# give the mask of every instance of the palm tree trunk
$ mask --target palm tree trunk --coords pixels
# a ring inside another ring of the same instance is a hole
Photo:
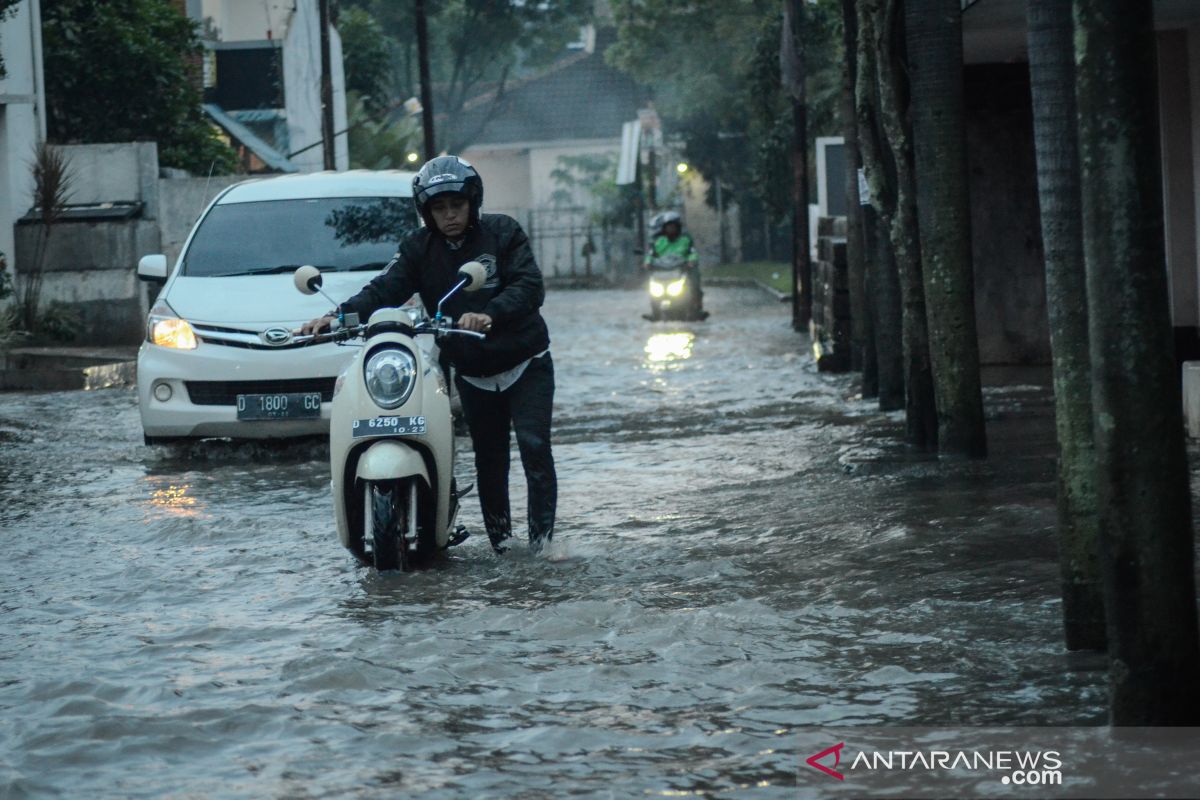
[[[863,207],[864,249],[867,255],[866,285],[871,306],[876,361],[878,402],[881,410],[890,411],[905,408],[905,374],[903,320],[900,281],[890,242],[891,221],[896,203],[895,170],[891,162],[891,152],[883,138],[879,117],[878,71],[876,66],[875,19],[880,13],[876,0],[855,0],[855,19],[857,23],[855,101],[859,148],[868,185],[868,205]]]
[[[1065,639],[1068,650],[1104,649],[1106,637],[1098,551],[1098,524],[1087,320],[1086,287],[1083,247],[1071,8],[1068,3],[1027,0],[1028,39],[1042,233],[1045,256],[1047,303],[1052,354],[1058,448],[1058,531]]]
[[[917,201],[911,127],[908,121],[909,104],[904,29],[904,0],[860,0],[868,9],[872,38],[880,56],[874,60],[881,122],[895,173],[895,202],[888,224],[893,256],[897,265],[903,309],[903,342],[906,397],[906,432],[908,442],[916,448],[934,452],[937,448],[938,427],[934,387],[930,358],[928,327],[917,214]],[[860,35],[866,35],[866,28],[860,24]]]
[[[975,313],[962,73],[961,1],[957,0],[905,0],[906,39],[911,92],[912,131],[922,264],[929,329],[929,344],[937,406],[939,452],[945,456],[986,457],[986,446]]]
[[[1083,234],[1086,269],[1102,566],[1107,618],[1111,697],[1110,718],[1114,725],[1200,725],[1200,635],[1198,631],[1191,504],[1179,385],[1175,364],[1166,272],[1153,13],[1151,0],[1074,0],[1075,52],[1083,206]]]

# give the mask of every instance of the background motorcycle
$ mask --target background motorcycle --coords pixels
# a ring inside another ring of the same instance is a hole
[[[666,320],[695,320],[704,319],[707,315],[701,308],[701,303],[695,280],[682,257],[669,255],[657,257],[651,262],[647,287],[650,301],[650,313],[645,317],[651,321]]]
[[[418,347],[417,337],[430,336],[434,343],[447,335],[463,335],[485,338],[483,334],[458,329],[440,312],[444,302],[458,291],[475,291],[485,283],[485,268],[477,262],[469,262],[459,269],[459,282],[439,303],[435,318],[416,321],[405,309],[383,308],[374,312],[365,326],[350,318],[339,330],[310,337],[314,341],[363,339],[359,353],[336,381],[330,427],[330,460],[335,516],[340,542],[361,560],[381,570],[406,569],[467,538],[466,529],[454,527],[459,501],[469,490],[458,491],[453,477],[454,435],[448,387],[434,347]],[[320,270],[306,265],[293,274],[296,288],[307,295],[321,290]]]

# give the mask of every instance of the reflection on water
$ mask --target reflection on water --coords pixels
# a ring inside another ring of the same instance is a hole
[[[149,502],[153,506],[180,516],[195,516],[198,510],[196,498],[190,495],[191,485],[187,484],[171,485],[154,489]]]
[[[692,357],[695,334],[688,332],[677,332],[675,333],[660,333],[652,335],[647,342],[645,348],[646,360],[653,367],[659,367],[676,362],[685,361]]]

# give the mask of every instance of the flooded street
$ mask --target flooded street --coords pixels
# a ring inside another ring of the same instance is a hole
[[[963,465],[912,458],[898,444],[903,419],[856,398],[857,376],[819,376],[789,324],[788,308],[754,289],[712,288],[707,323],[647,323],[638,291],[551,292],[546,309],[558,379],[554,432],[561,491],[555,561],[531,556],[522,543],[500,558],[488,548],[473,496],[463,518],[475,535],[433,570],[386,576],[356,565],[334,534],[326,448],[319,441],[273,447],[215,442],[176,449],[143,446],[133,390],[0,395],[0,523],[5,543],[0,582],[0,797],[794,797],[800,755],[792,730],[811,725],[1089,725],[1104,722],[1106,699],[1101,662],[1062,651],[1055,549],[1052,399],[1044,380],[1014,376],[986,392],[992,459]],[[514,462],[514,514],[524,520],[523,480]],[[469,442],[461,441],[459,474],[471,480]]]

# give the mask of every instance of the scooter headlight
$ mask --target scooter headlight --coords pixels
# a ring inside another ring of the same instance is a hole
[[[666,288],[663,283],[652,278],[649,283],[649,291],[651,296],[655,298],[659,298],[663,297],[666,291]]]
[[[680,278],[667,285],[666,290],[667,294],[672,297],[677,297],[681,295],[684,290],[685,284],[685,278]]]
[[[164,302],[160,300],[151,310],[148,317],[147,332],[147,341],[166,348],[187,350],[196,349],[198,342],[192,327],[187,321],[181,318]]]
[[[417,369],[416,360],[408,350],[396,348],[388,348],[376,352],[367,359],[364,368],[364,375],[366,387],[373,401],[382,408],[394,409],[404,404],[411,394],[416,383]]]

